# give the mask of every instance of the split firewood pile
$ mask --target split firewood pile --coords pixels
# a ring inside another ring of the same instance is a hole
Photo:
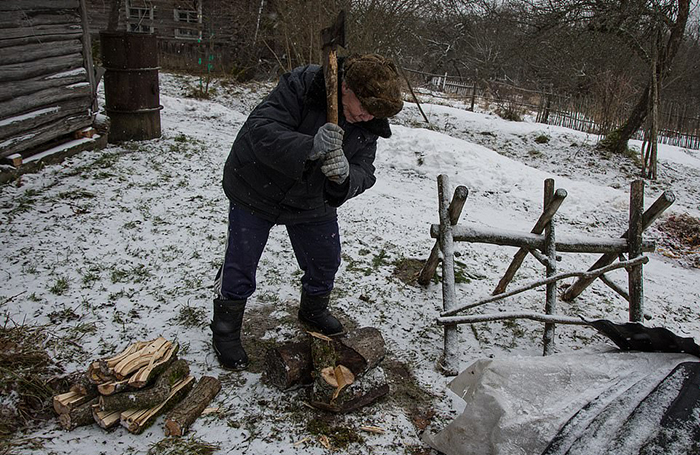
[[[134,342],[118,355],[92,362],[84,373],[80,374],[69,392],[53,396],[53,403],[59,422],[64,429],[71,430],[77,427],[95,423],[105,430],[122,424],[131,433],[140,434],[162,414],[168,412],[165,421],[165,435],[182,436],[222,388],[219,380],[213,377],[205,376],[198,381],[190,374],[189,366],[186,361],[177,357],[179,345],[159,336],[155,340]]]
[[[366,327],[354,330],[338,336],[330,337],[314,332],[308,332],[310,336],[303,340],[291,342],[269,349],[266,355],[266,366],[264,380],[282,390],[291,390],[305,386],[309,388],[309,404],[314,408],[335,413],[349,413],[373,403],[390,392],[383,370],[378,366],[385,354],[385,343],[381,334],[376,328]]]

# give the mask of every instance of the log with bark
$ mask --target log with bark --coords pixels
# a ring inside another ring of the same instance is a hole
[[[90,401],[98,395],[96,393],[90,394],[83,394],[70,390],[72,391],[57,395],[53,397],[53,405],[54,409],[57,414],[67,414],[72,410]]]
[[[132,409],[122,412],[120,422],[130,432],[136,434],[140,434],[162,413],[170,409],[178,403],[193,387],[195,380],[193,376],[188,376],[174,385],[170,393],[164,401],[157,406],[147,409]]]
[[[181,402],[172,409],[166,418],[165,427],[165,432],[166,436],[182,436],[186,433],[190,426],[200,415],[221,389],[221,384],[219,380],[213,377],[207,376],[201,378],[197,384]]]
[[[302,341],[292,342],[267,350],[264,380],[282,390],[288,390],[300,386],[313,384],[312,372],[314,367],[311,344],[311,337]],[[385,355],[385,343],[381,334],[376,328],[366,327],[351,331],[343,335],[333,337],[330,346],[337,364],[343,365],[348,368],[353,375],[358,376],[377,366]]]
[[[60,413],[58,419],[61,426],[66,430],[72,430],[77,427],[94,423],[92,407],[97,403],[97,397],[91,398],[91,400],[71,409],[64,413]]]
[[[99,397],[99,411],[119,411],[134,408],[143,409],[155,406],[162,402],[167,398],[175,384],[183,378],[189,375],[189,367],[186,361],[181,359],[174,362],[160,375],[152,387],[135,391],[130,391]]]

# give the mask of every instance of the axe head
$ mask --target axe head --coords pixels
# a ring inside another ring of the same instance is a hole
[[[324,48],[329,47],[334,48],[338,46],[345,47],[345,11],[341,10],[332,26],[321,30],[321,35],[322,45]]]

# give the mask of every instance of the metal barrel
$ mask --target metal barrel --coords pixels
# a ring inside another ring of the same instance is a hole
[[[109,142],[114,143],[129,140],[145,140],[161,137],[160,110],[164,107],[159,102],[158,57],[157,35],[150,34],[119,32],[104,32],[100,33],[101,55],[104,69],[105,109],[110,120]]]

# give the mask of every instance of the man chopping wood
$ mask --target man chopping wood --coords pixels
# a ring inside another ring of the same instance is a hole
[[[326,80],[323,69],[318,64],[300,67],[282,76],[277,86],[252,112],[235,139],[224,169],[223,188],[230,202],[227,245],[223,264],[217,275],[212,323],[213,343],[218,360],[225,368],[240,369],[247,367],[248,357],[241,343],[241,328],[246,301],[254,292],[256,285],[256,269],[273,225],[285,225],[299,266],[303,272],[298,318],[306,326],[327,335],[343,333],[343,325],[329,312],[329,298],[340,263],[341,244],[336,209],[348,200],[361,194],[375,184],[374,167],[377,139],[392,136],[388,120],[403,108],[399,75],[393,62],[375,53],[338,59],[337,125],[328,121]]]

